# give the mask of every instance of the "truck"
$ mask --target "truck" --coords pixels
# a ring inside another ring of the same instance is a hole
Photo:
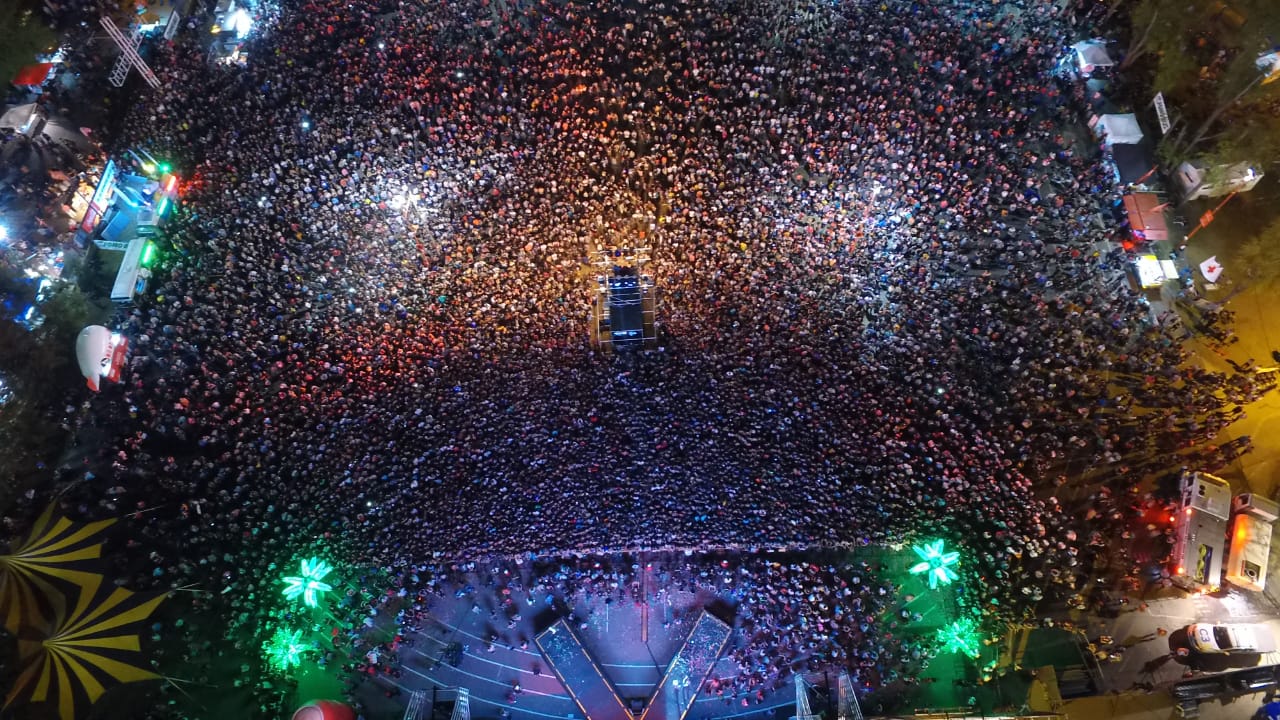
[[[1245,493],[1235,497],[1232,504],[1233,512],[1224,580],[1238,587],[1259,592],[1264,590],[1270,556],[1273,525],[1280,513],[1280,509],[1275,502],[1251,493]]]
[[[1174,545],[1172,556],[1171,580],[1185,589],[1206,592],[1216,591],[1221,585],[1227,527],[1231,506],[1231,487],[1225,480],[1204,472],[1192,472],[1184,470],[1179,480],[1180,498],[1179,511],[1175,519]]]

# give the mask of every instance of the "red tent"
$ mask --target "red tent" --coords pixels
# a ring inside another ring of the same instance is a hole
[[[1139,192],[1123,196],[1123,203],[1129,219],[1133,239],[1140,242],[1167,240],[1169,236],[1168,229],[1164,213],[1167,203],[1162,203],[1158,196],[1152,193],[1143,193]]]
[[[19,70],[12,80],[12,84],[18,86],[38,86],[43,84],[46,80],[54,67],[54,63],[39,63],[26,66]]]

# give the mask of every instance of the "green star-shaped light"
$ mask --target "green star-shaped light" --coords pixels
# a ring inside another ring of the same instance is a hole
[[[296,630],[291,633],[281,627],[274,634],[263,646],[268,665],[277,671],[286,672],[291,668],[299,666],[302,653],[308,649],[306,645],[300,642],[301,630]]]
[[[972,618],[962,618],[938,630],[937,636],[942,648],[942,652],[963,654],[975,658],[979,656],[978,644],[980,640],[977,626]]]
[[[959,577],[950,567],[959,563],[959,552],[944,552],[944,540],[939,539],[923,545],[916,545],[911,548],[923,560],[910,568],[910,574],[917,574],[928,573],[928,578],[930,589],[937,589],[939,584],[948,585]]]
[[[282,579],[286,586],[282,593],[289,599],[294,599],[301,595],[307,607],[317,607],[319,594],[332,590],[332,586],[321,581],[332,571],[332,567],[325,561],[313,557],[301,561],[300,576],[287,576]]]

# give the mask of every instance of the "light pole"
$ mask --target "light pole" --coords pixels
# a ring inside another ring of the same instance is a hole
[[[1238,191],[1233,191],[1214,208],[1206,212],[1201,216],[1199,225],[1195,228],[1187,235],[1186,240],[1189,241],[1202,229],[1208,226],[1215,219],[1215,214],[1219,211],[1233,198],[1238,194]]]

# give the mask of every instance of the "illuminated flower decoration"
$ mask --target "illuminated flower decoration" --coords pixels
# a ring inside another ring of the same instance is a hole
[[[272,668],[280,672],[285,672],[292,668],[299,666],[302,654],[308,649],[306,645],[300,642],[301,630],[296,630],[291,633],[281,627],[274,634],[263,646],[267,662]]]
[[[937,637],[941,646],[941,652],[961,654],[976,658],[979,654],[979,646],[980,639],[977,626],[972,618],[962,618],[938,630]]]
[[[918,545],[912,547],[913,551],[923,560],[910,568],[910,574],[917,574],[928,573],[928,581],[931,589],[937,589],[939,584],[948,585],[959,577],[950,567],[959,563],[959,552],[944,552],[944,540],[940,539],[922,546]]]
[[[316,607],[319,595],[332,590],[332,586],[322,581],[332,571],[332,567],[324,561],[317,558],[311,558],[301,561],[300,576],[289,576],[282,578],[286,585],[283,594],[291,600],[301,595],[307,607]]]

